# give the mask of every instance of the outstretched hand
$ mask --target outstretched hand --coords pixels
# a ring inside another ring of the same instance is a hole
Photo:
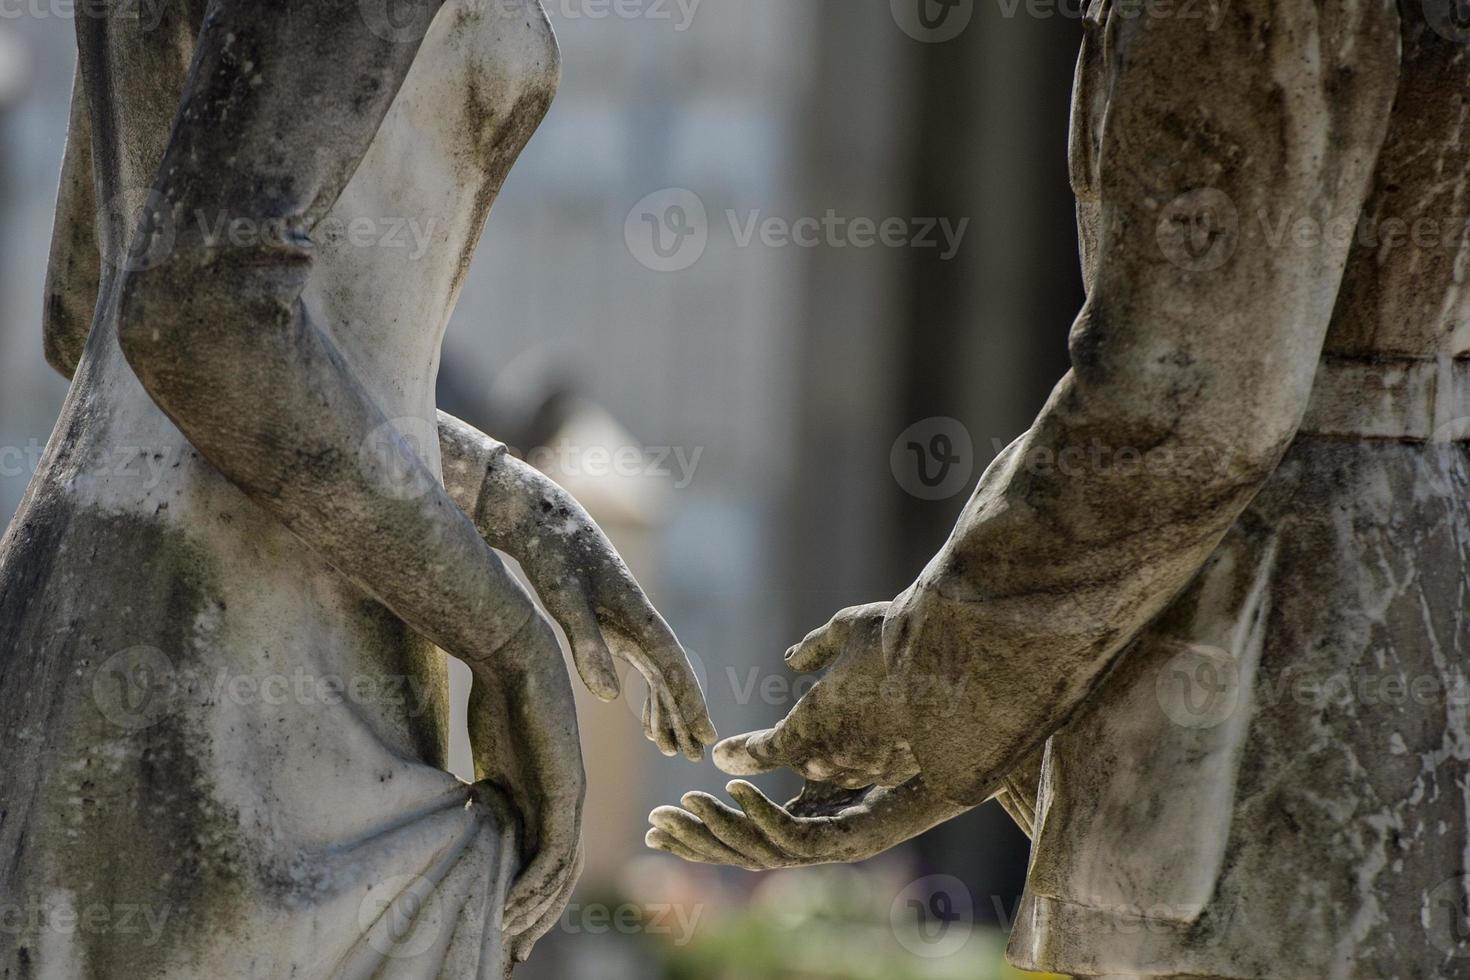
[[[888,603],[877,603],[839,611],[827,625],[813,632],[786,654],[787,666],[804,673],[827,669],[827,673],[774,728],[735,736],[715,746],[715,765],[730,775],[751,776],[783,767],[794,769],[809,780],[854,789],[872,786],[898,786],[919,773],[900,723],[904,713],[895,709],[905,692],[888,678],[882,646],[882,630]]]
[[[665,755],[700,761],[705,748],[717,739],[699,683],[677,638],[646,596],[608,538],[574,498],[545,475],[505,452],[491,466],[474,518],[489,544],[517,558],[545,606],[567,635],[578,672],[587,688],[604,702],[618,698],[621,689],[613,659],[625,661],[643,676],[650,690],[643,714],[645,733]]]
[[[880,853],[965,810],[931,795],[920,777],[898,788],[876,788],[843,794],[809,784],[802,796],[783,807],[775,804],[750,783],[736,780],[726,788],[742,809],[738,811],[706,793],[688,793],[681,799],[682,807],[660,807],[649,816],[653,827],[645,838],[649,846],[692,862],[732,866],[758,871],[860,861]]]

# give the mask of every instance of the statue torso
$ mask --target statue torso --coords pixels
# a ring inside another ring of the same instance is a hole
[[[0,807],[1,896],[14,887],[61,895],[101,888],[137,892],[135,905],[174,909],[167,937],[124,964],[104,937],[79,937],[73,954],[120,975],[166,975],[160,963],[192,963],[182,975],[207,975],[209,956],[237,956],[242,943],[260,955],[258,974],[274,975],[263,953],[283,908],[348,900],[343,868],[372,884],[385,878],[374,828],[406,826],[416,845],[393,839],[393,859],[425,860],[462,831],[454,814],[403,823],[458,786],[445,772],[446,685],[443,658],[378,603],[349,584],[206,463],[150,400],[121,356],[115,337],[116,281],[124,243],[162,154],[192,51],[198,13],[180,3],[167,5],[156,26],[121,17],[85,42],[107,46],[114,103],[98,112],[98,192],[104,220],[103,284],[91,339],[42,466],[0,548]],[[319,256],[304,302],[390,417],[413,438],[432,431],[439,342],[495,195],[551,100],[559,76],[555,40],[536,0],[489,4],[452,0],[442,9],[374,144],[318,235]],[[336,956],[329,943],[304,935],[279,947]],[[425,462],[438,472],[438,441],[410,438]],[[223,918],[257,915],[220,938]],[[289,928],[323,928],[309,912]],[[345,840],[364,851],[330,858]],[[269,902],[231,896],[269,894]]]
[[[512,164],[549,105],[558,79],[557,52],[549,24],[535,2],[480,4],[465,0],[443,8],[373,145],[333,210],[313,234],[319,253],[304,299],[312,318],[331,334],[357,375],[434,472],[438,472],[434,393],[441,339],[494,198]],[[18,532],[37,519],[32,504],[160,526],[197,546],[212,568],[221,598],[235,599],[222,624],[240,631],[232,642],[254,649],[304,643],[324,652],[323,669],[374,669],[372,656],[359,667],[364,636],[377,637],[384,670],[436,675],[424,644],[324,564],[199,457],[138,384],[115,344],[114,289],[124,243],[117,237],[147,201],[147,189],[164,148],[193,45],[186,11],[180,3],[154,28],[123,17],[107,40],[119,52],[115,104],[102,112],[115,120],[114,143],[99,153],[98,182],[105,230],[102,299],[89,347],[57,429],[60,434],[15,525]],[[436,706],[430,732],[416,719],[382,714],[397,738],[439,760],[442,721]],[[185,215],[223,238],[255,232],[215,215]],[[116,596],[128,583],[109,580],[79,587]],[[167,261],[164,253],[146,255],[141,261]]]

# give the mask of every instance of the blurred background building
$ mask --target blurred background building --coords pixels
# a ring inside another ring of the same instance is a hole
[[[559,98],[499,200],[450,332],[441,382],[442,405],[505,440],[578,493],[609,529],[701,667],[715,722],[725,735],[769,724],[789,710],[800,689],[782,668],[782,651],[842,606],[890,598],[909,584],[943,540],[985,464],[1027,425],[1066,366],[1066,333],[1082,300],[1065,160],[1072,65],[1080,32],[1075,6],[987,0],[543,0],[562,42],[566,74]],[[1003,931],[1019,898],[1027,844],[996,806],[986,806],[867,866],[765,876],[685,867],[642,850],[646,812],[692,788],[719,792],[725,780],[712,766],[665,760],[638,735],[636,691],[621,705],[584,704],[591,865],[577,899],[526,974],[567,978],[1002,977]],[[71,0],[28,0],[0,5],[0,518],[17,505],[66,390],[41,359],[40,301],[74,59]],[[773,796],[795,788],[778,776],[765,782]]]

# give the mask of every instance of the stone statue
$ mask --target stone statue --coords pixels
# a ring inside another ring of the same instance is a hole
[[[75,381],[40,468],[0,548],[0,976],[29,977],[498,977],[556,921],[579,872],[583,774],[570,681],[552,626],[491,548],[513,554],[570,640],[582,680],[603,699],[618,696],[617,656],[649,679],[646,731],[664,752],[697,759],[716,738],[682,649],[601,532],[574,501],[486,436],[434,410],[440,340],[495,195],[552,100],[560,72],[555,38],[537,0],[171,0],[143,19],[135,2],[78,6],[79,71],[53,244],[45,323],[48,360]],[[466,785],[446,772],[446,665],[438,646],[473,669],[470,727],[479,784]]]
[[[761,869],[862,860],[990,798],[998,798],[1034,838],[1027,887],[1009,947],[1015,965],[1076,976],[1368,980],[1470,977],[1470,689],[1470,293],[1464,289],[1470,213],[1470,142],[1463,139],[1470,32],[1450,2],[1236,0],[1216,5],[1090,2],[1076,83],[1071,155],[1088,300],[1071,333],[1072,366],[1031,428],[988,468],[946,546],[896,601],[843,611],[786,655],[791,667],[828,673],[776,728],[722,742],[715,761],[735,776],[790,766],[821,785],[781,808],[745,781],[729,786],[739,810],[703,793],[653,813],[649,844],[690,860]]]

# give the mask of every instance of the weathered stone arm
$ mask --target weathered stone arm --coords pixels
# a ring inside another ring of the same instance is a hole
[[[575,500],[535,469],[503,453],[505,447],[453,417],[440,412],[439,426],[446,490],[493,546],[517,558],[573,644],[575,659],[585,683],[597,696],[610,700],[620,693],[609,647],[640,670],[651,688],[646,733],[667,755],[680,751],[696,761],[716,736],[687,657],[662,617],[654,610],[606,537]],[[67,378],[73,377],[88,338],[100,284],[101,260],[98,239],[89,109],[84,85],[76,79],[49,263],[44,313],[44,345],[48,363]]]
[[[696,761],[716,736],[687,658],[668,626],[650,604],[607,539],[573,499],[537,470],[504,454],[504,446],[450,416],[440,413],[439,424],[446,490],[492,545],[516,557],[569,637],[583,681],[600,697],[614,699],[620,691],[609,647],[638,668],[650,685],[647,734],[667,755],[680,751]],[[89,106],[80,76],[75,84],[47,277],[43,327],[45,352],[50,365],[69,379],[75,373],[88,338],[100,286],[101,260],[98,237]]]
[[[69,379],[75,374],[90,332],[100,288],[101,258],[97,229],[98,218],[92,156],[92,129],[85,87],[78,73],[73,89],[70,122],[63,162],[47,274],[43,312],[43,348],[48,364]]]
[[[1347,236],[1273,237],[1271,229],[1306,221],[1319,230],[1358,215],[1395,93],[1399,46],[1398,14],[1393,0],[1332,0],[1295,4],[1244,0],[1223,6],[1215,30],[1194,19],[1145,12],[1112,18],[1100,43],[1111,83],[1104,122],[1073,149],[1098,158],[1079,195],[1083,218],[1096,229],[1089,297],[1070,338],[1073,367],[1030,430],[987,470],[947,545],[889,611],[883,638],[890,673],[914,682],[949,686],[961,708],[906,698],[909,744],[930,786],[956,802],[978,802],[997,792],[1004,776],[1070,717],[1133,637],[1184,587],[1278,463],[1304,413],[1349,244]]]
[[[715,762],[733,775],[755,775],[788,765],[808,778],[803,795],[780,809],[747,783],[735,781],[727,788],[746,812],[742,814],[703,792],[684,795],[680,807],[660,807],[651,814],[647,845],[688,860],[761,870],[860,860],[897,845],[971,808],[934,792],[916,769],[903,733],[885,720],[900,714],[898,700],[919,696],[939,710],[957,703],[949,690],[895,690],[885,672],[881,636],[889,604],[877,603],[843,610],[787,652],[786,665],[801,672],[827,670],[824,676],[774,728],[732,737],[715,748]],[[1041,761],[1039,751],[1009,774],[997,790],[997,799],[1029,836],[1034,830]]]
[[[469,519],[401,438],[387,441],[397,461],[377,459],[362,449],[393,428],[329,337],[307,314],[300,298],[314,261],[309,233],[333,205],[361,161],[417,52],[436,3],[407,5],[404,37],[376,35],[351,3],[310,3],[284,11],[241,0],[213,0],[199,36],[195,58],[139,236],[152,236],[175,216],[204,213],[287,230],[253,247],[214,247],[186,222],[163,263],[120,278],[117,341],[145,391],[221,474],[352,582],[428,639],[470,665],[479,695],[497,699],[502,738],[475,759],[482,774],[506,788],[526,818],[529,859],[509,897],[504,920],[509,935],[525,934],[559,909],[576,871],[585,784],[572,688],[553,630]],[[107,41],[101,22],[77,25],[84,57],[96,60]],[[395,474],[414,473],[416,492],[407,493]],[[109,97],[104,88],[92,87],[93,101]],[[312,91],[311,106],[302,106],[302,90]]]
[[[613,664],[614,656],[636,668],[649,684],[649,703],[644,715],[646,734],[667,756],[681,752],[694,762],[717,736],[709,718],[699,683],[677,638],[644,593],[610,541],[582,506],[546,475],[508,453],[504,445],[452,416],[439,412],[438,425],[445,486],[452,500],[469,515],[488,544],[516,557],[544,604],[569,637],[578,671],[591,692],[607,701],[619,696],[619,680]]]

